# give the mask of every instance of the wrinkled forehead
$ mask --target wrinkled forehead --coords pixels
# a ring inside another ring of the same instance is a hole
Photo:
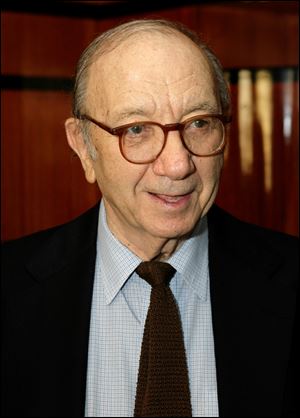
[[[120,67],[122,69],[147,70],[152,73],[158,65],[168,67],[168,64],[176,64],[180,67],[189,67],[194,66],[200,68],[206,72],[210,72],[211,68],[208,60],[204,54],[200,49],[193,41],[183,34],[173,31],[166,32],[152,31],[142,31],[130,35],[125,38],[117,38],[106,47],[102,48],[103,52],[99,54],[95,53],[95,60],[91,66],[90,73],[91,78],[96,75],[108,74],[114,76]]]
[[[173,86],[184,91],[202,84],[215,91],[214,81],[209,61],[197,45],[184,35],[179,33],[142,32],[130,36],[115,45],[95,60],[90,68],[87,89],[87,99],[91,101],[102,99],[113,94],[118,94],[123,88],[130,89],[131,84],[133,88],[147,91],[152,89],[162,93]]]

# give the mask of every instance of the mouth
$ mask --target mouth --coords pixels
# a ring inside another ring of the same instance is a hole
[[[154,200],[153,201],[170,208],[181,208],[188,204],[191,198],[192,192],[180,195],[175,195],[161,194],[153,193],[149,192],[150,197]]]

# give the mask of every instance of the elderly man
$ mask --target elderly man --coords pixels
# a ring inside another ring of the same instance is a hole
[[[230,114],[230,99],[219,62],[212,52],[188,29],[172,22],[157,20],[138,20],[121,25],[99,36],[86,49],[78,64],[74,95],[74,116],[65,122],[68,143],[80,159],[88,182],[97,182],[102,193],[101,203],[70,223],[6,244],[3,251],[5,300],[4,329],[4,415],[20,416],[293,416],[295,409],[293,394],[293,332],[295,313],[295,284],[297,276],[297,242],[294,238],[241,222],[213,205],[217,193]]]

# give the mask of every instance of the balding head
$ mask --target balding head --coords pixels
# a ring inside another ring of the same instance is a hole
[[[86,112],[86,100],[87,86],[91,65],[100,57],[108,53],[131,37],[144,33],[159,33],[168,36],[172,36],[177,35],[186,37],[199,48],[207,60],[215,83],[221,106],[221,110],[224,115],[228,116],[230,112],[230,98],[227,84],[224,78],[223,71],[218,59],[203,41],[199,38],[197,34],[189,30],[188,28],[181,24],[165,20],[156,20],[147,19],[143,20],[136,20],[120,25],[105,32],[96,38],[86,49],[81,56],[77,66],[73,99],[73,111],[74,117]]]

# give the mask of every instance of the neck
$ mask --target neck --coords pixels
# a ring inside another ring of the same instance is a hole
[[[116,221],[113,216],[110,216],[110,209],[106,210],[106,222],[111,232],[115,237],[119,241],[138,257],[144,261],[157,260],[164,261],[169,259],[175,251],[179,249],[187,237],[186,236],[182,237],[169,238],[154,236],[146,231],[144,231],[139,228],[124,228],[122,223]]]
[[[172,239],[160,238],[154,237],[148,234],[138,234],[134,237],[132,237],[130,241],[127,236],[118,230],[118,232],[112,225],[108,223],[109,228],[116,238],[132,252],[144,261],[156,260],[165,261],[169,259],[176,250],[178,250],[183,243],[185,239],[181,237],[182,238],[176,239]],[[140,243],[144,243],[141,247]]]

